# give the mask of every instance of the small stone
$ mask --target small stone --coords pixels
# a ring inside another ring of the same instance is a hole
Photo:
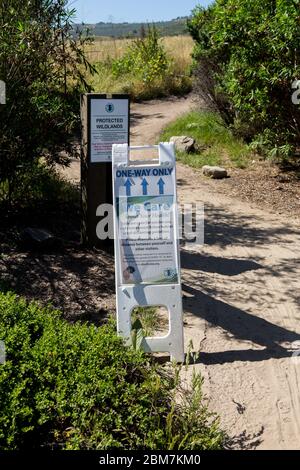
[[[204,166],[202,169],[204,175],[213,179],[223,179],[228,177],[228,173],[226,169],[220,167]]]
[[[195,151],[195,146],[196,142],[193,138],[186,136],[175,136],[171,137],[170,142],[175,144],[175,146],[176,150],[180,152],[191,153]]]
[[[276,180],[280,183],[289,183],[290,181],[290,177],[288,175],[284,175],[285,174],[281,175],[277,175],[276,177]]]
[[[210,146],[203,144],[196,143],[195,146],[195,151],[200,154],[206,151],[210,148]]]
[[[27,248],[34,249],[42,249],[40,250],[47,249],[57,247],[60,245],[60,240],[56,237],[50,232],[46,230],[28,227],[29,228],[24,229],[20,236],[20,240],[22,244]]]

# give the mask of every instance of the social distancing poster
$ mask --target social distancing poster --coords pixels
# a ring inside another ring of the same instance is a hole
[[[117,212],[120,247],[120,264],[122,284],[174,284],[178,283],[179,268],[177,254],[175,216],[175,207],[176,201],[174,190],[176,184],[174,167],[167,168],[151,167],[130,167],[130,169],[115,169],[116,207]]]

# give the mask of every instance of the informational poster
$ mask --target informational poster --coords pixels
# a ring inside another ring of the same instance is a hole
[[[95,96],[95,98],[92,98],[90,104],[90,153],[91,163],[108,163],[112,161],[112,144],[126,144],[129,140],[129,98],[116,98],[108,99]]]
[[[117,328],[118,333],[129,347],[133,345],[132,324],[132,313],[135,308],[151,306],[158,310],[157,307],[165,307],[169,313],[169,331],[165,336],[143,337],[139,347],[147,353],[169,352],[171,361],[184,363],[185,358],[184,347],[182,297],[179,246],[179,217],[177,203],[175,145],[167,141],[156,146],[147,146],[130,147],[126,144],[113,146],[112,164],[113,170],[114,228],[114,237],[116,284]],[[151,150],[151,159],[145,160],[145,152]],[[158,152],[158,158],[152,158],[154,152]]]
[[[177,284],[179,277],[179,268],[176,233],[176,202],[175,191],[176,179],[174,167],[165,168],[151,167],[129,167],[125,169],[115,169],[115,185],[120,251],[120,277],[122,285],[144,284],[153,285]]]

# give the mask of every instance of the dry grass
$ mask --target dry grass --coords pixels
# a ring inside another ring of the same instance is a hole
[[[86,47],[86,51],[87,57],[91,63],[103,62],[109,59],[117,59],[121,57],[125,52],[128,46],[133,40],[127,39],[116,39],[101,37],[95,38],[94,43]]]
[[[91,84],[94,91],[100,93],[126,93],[130,94],[133,100],[149,99],[167,96],[171,94],[183,95],[189,92],[191,88],[191,80],[189,77],[189,70],[192,60],[191,55],[193,47],[193,41],[191,37],[187,36],[164,37],[161,40],[171,60],[172,66],[169,79],[158,79],[149,86],[132,74],[122,77],[117,77],[112,73],[111,66],[113,60],[121,58],[125,53],[133,39],[120,39],[100,37],[95,39],[94,43],[86,47],[86,53],[89,61],[96,66],[97,72],[94,76],[87,77]]]
[[[189,36],[176,36],[172,37],[168,37],[161,39],[169,56],[174,59],[176,68],[184,72],[190,67],[192,63],[192,59],[191,55],[193,50],[194,44],[193,39]]]
[[[121,39],[97,37],[92,45],[87,46],[86,50],[88,59],[93,63],[102,62],[112,59],[120,58],[125,52],[128,46],[133,40],[131,39]],[[166,37],[161,39],[169,55],[178,65],[182,70],[186,70],[191,64],[191,55],[194,43],[190,36],[174,36],[172,37]]]

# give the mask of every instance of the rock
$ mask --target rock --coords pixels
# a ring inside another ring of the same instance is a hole
[[[29,228],[24,229],[20,236],[21,244],[27,248],[45,250],[50,248],[50,249],[61,246],[61,241],[50,232],[46,230],[33,228],[27,227]]]
[[[200,154],[206,151],[210,148],[212,148],[208,145],[196,143],[195,147],[195,151]]]
[[[175,137],[171,137],[170,142],[174,142],[177,151],[182,152],[190,153],[195,151],[195,145],[196,143],[194,139],[190,137],[186,136],[173,136]]]
[[[203,173],[204,175],[213,179],[223,179],[228,177],[228,173],[225,169],[220,167],[204,166],[203,169]]]
[[[291,180],[289,176],[287,175],[281,174],[283,175],[278,175],[275,177],[278,182],[281,183],[287,183],[291,182]]]

